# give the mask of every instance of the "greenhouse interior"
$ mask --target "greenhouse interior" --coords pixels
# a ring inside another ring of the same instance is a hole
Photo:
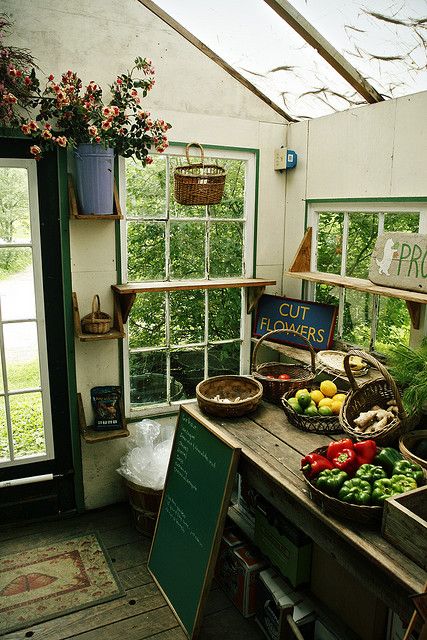
[[[427,5],[425,0],[205,0],[68,0],[0,0],[0,638],[54,640],[218,640],[427,640]]]

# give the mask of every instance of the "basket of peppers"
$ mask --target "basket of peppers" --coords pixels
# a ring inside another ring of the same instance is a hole
[[[405,459],[399,451],[390,447],[378,448],[374,439],[354,443],[349,437],[338,441],[333,441],[326,447],[322,447],[305,456],[301,461],[301,469],[309,489],[310,496],[321,509],[339,517],[344,517],[363,524],[375,523],[381,520],[384,501],[389,497],[415,489],[425,482],[423,470],[419,465]]]

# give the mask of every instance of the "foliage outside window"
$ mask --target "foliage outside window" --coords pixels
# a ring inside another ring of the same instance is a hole
[[[312,266],[313,270],[364,279],[368,278],[371,256],[378,235],[386,231],[399,231],[417,233],[425,229],[427,214],[427,207],[423,205],[404,203],[362,204],[322,203],[321,205],[312,203],[309,214],[314,233],[315,261]],[[319,284],[310,287],[310,296],[320,302],[339,305],[339,311],[335,338],[344,343],[359,346],[363,348],[386,353],[389,347],[397,343],[409,344],[411,324],[409,314],[404,300],[378,296],[358,291],[329,286],[325,284]]]
[[[254,177],[248,180],[248,165],[254,166],[254,154],[219,151],[211,152],[209,162],[218,162],[227,172],[224,196],[220,204],[207,206],[184,206],[174,201],[173,174],[175,166],[187,163],[183,150],[175,148],[166,154],[155,156],[152,165],[144,167],[130,158],[125,161],[126,189],[126,245],[127,263],[124,276],[128,282],[159,281],[204,281],[208,279],[242,277],[252,274],[250,230],[253,218]],[[207,376],[240,373],[248,350],[248,321],[243,309],[243,294],[241,288],[227,288],[204,290],[190,288],[184,291],[138,293],[129,317],[127,349],[125,353],[125,379],[129,381],[128,399],[131,412],[140,412],[148,408],[156,412],[168,409],[175,403],[194,398],[196,384]]]

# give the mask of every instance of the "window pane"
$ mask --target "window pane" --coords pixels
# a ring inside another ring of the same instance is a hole
[[[18,248],[14,249],[4,248],[0,248],[0,294],[1,308],[3,321],[10,320],[30,319],[36,316],[33,274],[32,261],[32,252],[31,248]]]
[[[1,212],[0,221],[0,243],[25,242],[30,242],[31,237],[28,188],[27,170],[18,168],[0,168],[0,208]]]
[[[343,326],[343,339],[354,344],[369,349],[371,332],[372,306],[372,298],[370,294],[346,289],[345,294],[345,300]]]
[[[336,213],[323,213],[318,216],[318,236],[317,247],[318,251],[317,264],[317,270],[323,272],[339,274],[341,269],[341,263],[344,217],[343,213],[338,212]]]
[[[411,213],[407,214],[401,213],[386,213],[384,217],[384,231],[403,231],[407,232],[418,233],[419,229],[419,213]]]
[[[45,444],[42,405],[41,393],[27,393],[29,394],[15,395],[9,397],[11,415],[12,429],[15,453],[15,457],[18,458],[45,452]]]
[[[5,462],[10,460],[10,456],[8,440],[8,434],[7,427],[5,406],[5,402],[3,396],[0,399],[0,462]]]
[[[338,287],[331,286],[324,284],[315,284],[315,300],[320,303],[339,305],[339,291]]]
[[[165,345],[165,325],[166,321],[165,312],[165,292],[144,292],[137,295],[129,317],[128,327],[130,348],[139,348]]]
[[[208,357],[208,373],[209,377],[220,375],[235,375],[239,374],[240,368],[240,345],[239,341],[234,343],[231,343],[209,346]]]
[[[181,350],[175,350],[171,351],[171,374],[173,378],[181,383],[187,398],[195,398],[195,389],[197,385],[204,377],[204,348]]]
[[[227,339],[240,338],[241,306],[242,294],[240,289],[232,289],[222,289],[210,290],[208,294],[209,306],[209,340],[213,341]]]
[[[187,223],[171,223],[170,242],[170,273],[172,279],[180,279],[205,278],[205,223],[197,222],[189,222]]]
[[[147,353],[138,353],[130,354],[130,401],[133,408],[140,406],[165,403],[167,400],[166,352],[149,352]],[[174,393],[177,386],[173,384]]]
[[[161,156],[155,155],[153,158],[153,163],[144,167],[136,160],[130,159],[126,159],[126,210],[128,216],[162,217],[166,217],[166,158]]]
[[[400,343],[409,345],[411,323],[405,301],[398,299],[379,297],[379,316],[377,328],[376,344],[375,346],[377,351],[387,353],[387,347]]]
[[[189,217],[206,217],[206,205],[183,205],[176,202],[174,192],[175,194],[174,187],[175,182],[174,179],[174,172],[176,167],[188,164],[186,157],[174,157],[170,156],[170,195],[169,210],[170,216]],[[190,164],[196,164],[200,163],[200,157],[190,156]]]
[[[241,276],[243,272],[243,227],[241,223],[212,223],[210,229],[210,277],[222,277]]]
[[[3,326],[7,373],[9,390],[18,390],[28,388],[40,387],[40,375],[38,357],[38,346],[37,329],[35,321],[26,323],[7,324]]]
[[[200,343],[204,341],[205,296],[204,291],[198,290],[191,290],[182,292],[170,292],[170,341],[172,345]]]
[[[243,218],[244,212],[245,167],[245,161],[233,160],[215,159],[213,162],[218,164],[226,170],[226,174],[223,197],[220,203],[213,205],[209,205],[209,214],[213,217],[224,217]]]
[[[128,282],[140,281],[161,280],[165,279],[165,251],[164,247],[165,239],[165,223],[135,222],[129,222],[127,226],[128,238]]]
[[[378,214],[368,214],[350,213],[349,231],[347,249],[346,275],[353,277],[368,278],[371,257],[375,244],[378,232]]]

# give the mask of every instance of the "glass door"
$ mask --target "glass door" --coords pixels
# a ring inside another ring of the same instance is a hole
[[[38,197],[36,164],[35,160],[0,158],[0,468],[50,460],[54,457],[45,324]]]

